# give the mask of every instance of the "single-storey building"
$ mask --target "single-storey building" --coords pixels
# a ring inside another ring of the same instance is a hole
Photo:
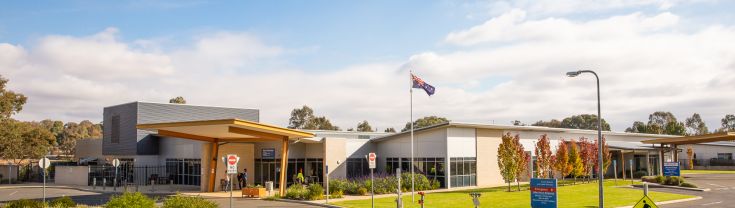
[[[248,169],[248,184],[253,185],[271,181],[276,185],[293,183],[295,174],[301,171],[307,181],[321,183],[327,175],[331,178],[352,178],[366,176],[369,172],[366,156],[369,152],[375,152],[378,158],[376,172],[391,174],[399,167],[405,172],[410,172],[410,136],[408,132],[394,133],[287,129],[282,127],[260,123],[259,109],[251,109],[142,102],[134,102],[103,108],[104,135],[101,146],[103,157],[109,160],[115,158],[121,160],[131,171],[138,167],[162,167],[144,175],[137,173],[125,177],[129,180],[164,178],[176,184],[196,186],[203,191],[217,191],[223,187],[217,184],[225,178],[225,168],[220,158],[228,154],[237,154],[240,158],[238,170]],[[453,122],[415,129],[414,146],[414,170],[440,182],[443,188],[502,185],[504,182],[499,172],[497,161],[497,150],[503,134],[510,133],[519,136],[526,151],[533,152],[535,142],[543,135],[547,135],[554,151],[559,140],[586,138],[594,141],[598,131],[528,126],[519,126]],[[660,174],[659,164],[663,161],[676,161],[672,150],[640,142],[644,140],[674,138],[679,136],[614,132],[603,132],[617,166],[609,168],[606,175],[614,177],[613,168],[618,171],[617,177],[629,177],[631,169],[636,174],[651,175]],[[735,153],[735,143],[727,142],[693,145],[698,159],[729,158]],[[687,154],[678,154],[679,159],[685,159]]]

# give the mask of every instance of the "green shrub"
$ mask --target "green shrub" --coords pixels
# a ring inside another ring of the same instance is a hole
[[[216,208],[219,206],[215,202],[209,201],[201,197],[195,196],[184,196],[180,194],[176,194],[175,196],[171,196],[167,198],[163,203],[163,208]]]
[[[127,192],[117,196],[112,196],[110,200],[104,207],[109,208],[154,208],[155,204],[154,200],[139,192]]]
[[[297,184],[295,184],[287,188],[284,198],[289,199],[302,200],[307,198],[308,194],[308,189],[306,189],[303,185]]]
[[[366,188],[362,187],[358,188],[358,189],[356,194],[359,195],[366,195],[368,194],[368,190]]]
[[[428,179],[425,175],[421,174],[417,174],[403,173],[405,174],[401,174],[401,188],[405,191],[410,191],[411,189],[411,177],[413,176],[415,181],[414,182],[414,188],[416,191],[429,190],[431,189],[431,185]]]
[[[641,181],[646,182],[652,183],[656,183],[657,182],[656,180],[656,176],[643,176],[642,178],[641,176]]]
[[[664,184],[666,180],[666,177],[659,175],[660,176],[656,176],[655,181],[655,182],[660,184]]]
[[[310,200],[319,200],[323,198],[324,196],[324,189],[322,186],[322,185],[315,183],[308,185],[308,192],[307,199]]]
[[[57,208],[63,208],[72,207],[76,207],[76,203],[70,198],[66,196],[60,198],[58,198],[51,201],[49,205],[52,207]]]
[[[330,179],[329,182],[328,187],[329,185],[330,192],[335,192],[339,191],[344,192],[346,188],[348,181],[345,179]]]
[[[664,184],[669,185],[673,185],[677,186],[682,183],[684,183],[684,181],[683,177],[674,176],[670,176],[665,178]]]
[[[333,192],[330,194],[330,198],[343,198],[343,191],[339,190],[340,191]]]
[[[637,171],[633,173],[633,177],[636,178],[641,178],[648,175],[648,172],[646,171]]]
[[[693,184],[685,182],[684,182],[679,186],[684,187],[693,188],[697,188],[697,186]]]
[[[431,190],[435,190],[440,188],[441,184],[438,180],[434,179],[432,180],[431,181]]]
[[[7,203],[6,202],[5,208],[43,208],[45,207],[42,201],[31,200],[27,199],[21,199],[19,200],[11,201]]]

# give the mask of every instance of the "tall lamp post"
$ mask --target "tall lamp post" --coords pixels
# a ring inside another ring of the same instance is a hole
[[[597,87],[598,121],[597,128],[598,126],[598,136],[597,140],[598,144],[598,185],[599,203],[599,207],[602,208],[604,207],[603,182],[604,177],[603,170],[603,145],[601,133],[602,129],[601,127],[600,92],[599,78],[597,74],[593,71],[589,70],[580,70],[578,71],[567,72],[567,77],[575,77],[583,73],[590,73],[594,75],[596,79],[597,83]]]

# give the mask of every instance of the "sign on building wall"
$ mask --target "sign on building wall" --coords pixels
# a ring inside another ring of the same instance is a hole
[[[261,149],[261,159],[275,159],[275,155],[276,155],[275,149],[271,148],[263,148],[265,149]]]
[[[556,192],[557,188],[557,179],[532,178],[530,183],[531,199],[531,207],[536,208],[557,208],[558,197]]]
[[[663,175],[666,176],[680,176],[680,167],[678,162],[664,162],[663,171]]]

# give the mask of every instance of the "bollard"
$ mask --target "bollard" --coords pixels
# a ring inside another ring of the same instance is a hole
[[[106,178],[103,178],[103,184],[102,185],[104,191],[106,188]]]
[[[644,196],[648,196],[648,183],[646,182],[644,182],[643,185]]]
[[[174,186],[173,188],[174,183],[173,179],[169,179],[170,181],[169,186],[170,184],[170,191],[173,192],[174,190]]]
[[[93,188],[93,190],[96,190],[96,178],[93,178],[92,184]]]
[[[151,192],[154,193],[155,191],[155,179],[151,179]]]
[[[425,193],[423,192],[418,192],[419,196],[420,194],[420,199],[418,203],[419,203],[421,208],[424,208],[425,198]]]

